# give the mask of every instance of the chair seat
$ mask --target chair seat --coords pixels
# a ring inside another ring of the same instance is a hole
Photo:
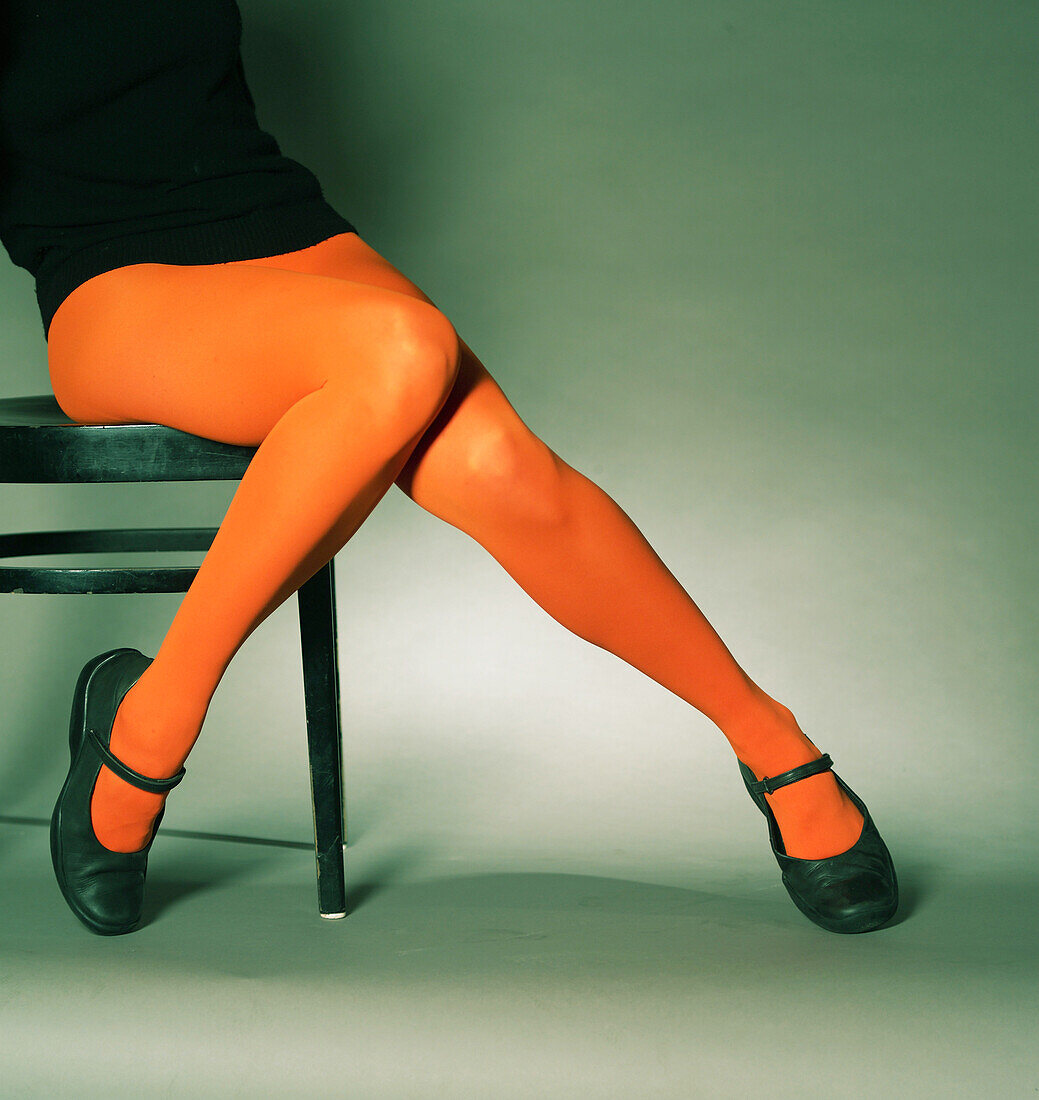
[[[0,482],[23,483],[57,483],[240,480],[257,448],[223,443],[160,424],[82,424],[66,416],[52,393],[0,399]]]

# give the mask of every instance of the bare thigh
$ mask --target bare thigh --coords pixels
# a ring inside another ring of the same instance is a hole
[[[417,297],[430,317],[439,313],[423,295],[354,234],[342,234],[318,245],[283,256],[208,265],[134,264],[103,273],[78,286],[59,307],[50,327],[47,359],[55,398],[70,417],[83,423],[161,423],[198,435],[230,443],[257,445],[291,405],[335,376],[372,370],[385,350],[404,345],[413,331]]]

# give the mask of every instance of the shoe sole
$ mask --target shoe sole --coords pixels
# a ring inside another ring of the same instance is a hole
[[[63,868],[63,857],[60,835],[61,811],[77,757],[85,739],[85,703],[89,682],[96,670],[103,664],[126,649],[116,649],[100,654],[85,665],[78,678],[75,690],[69,730],[70,764],[68,774],[59,794],[51,817],[50,842],[52,861],[58,885],[65,900],[75,915],[91,930],[100,935],[119,935],[137,930],[140,926],[140,920],[131,926],[112,926],[101,924],[83,910],[68,889]]]

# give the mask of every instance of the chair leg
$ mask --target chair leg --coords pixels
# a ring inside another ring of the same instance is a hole
[[[342,744],[334,573],[334,558],[297,590],[304,683],[320,916],[331,919],[345,916],[345,878],[343,856],[345,841],[345,809],[342,778]]]

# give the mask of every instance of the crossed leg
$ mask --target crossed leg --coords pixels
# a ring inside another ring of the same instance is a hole
[[[237,572],[232,555],[247,535],[257,543],[259,510],[234,509],[244,489],[270,504],[273,484],[297,482],[308,473],[308,449],[266,447],[271,461],[249,479],[270,433],[284,440],[295,393],[279,391],[258,431],[265,440],[247,473],[217,537],[152,666],[123,701],[113,731],[112,750],[146,774],[163,775],[177,771],[197,737],[208,703],[226,663],[256,625],[344,545],[393,481],[421,507],[476,539],[545,611],[574,633],[620,657],[706,714],[721,730],[736,754],[759,775],[776,774],[820,755],[789,711],[750,680],[698,608],[619,505],[530,431],[470,347],[457,340],[455,370],[445,376],[442,364],[451,358],[442,330],[436,338],[419,337],[399,325],[385,331],[412,350],[420,346],[425,378],[407,433],[398,428],[380,451],[342,402],[331,416],[352,427],[362,445],[342,454],[342,465],[316,463],[329,479],[324,496],[341,502],[338,513],[324,509],[302,557],[292,541],[278,554],[261,552],[253,580]],[[345,234],[301,252],[219,267],[280,268],[349,282],[365,320],[400,295],[436,308],[426,295],[355,234]],[[768,795],[790,854],[816,859],[845,850],[857,840],[863,820],[827,771]],[[138,791],[103,768],[92,809],[99,840],[120,851],[143,847],[163,797]],[[208,599],[219,587],[233,612],[217,659],[193,663],[190,656],[213,611]],[[135,419],[169,422],[169,401],[157,409],[138,402]],[[174,681],[183,693],[185,677],[196,686],[186,704],[170,705]],[[399,404],[383,404],[383,424],[400,424]],[[221,438],[222,422],[198,433]],[[225,387],[223,400],[234,401],[239,391]],[[378,353],[392,356],[384,342]]]

